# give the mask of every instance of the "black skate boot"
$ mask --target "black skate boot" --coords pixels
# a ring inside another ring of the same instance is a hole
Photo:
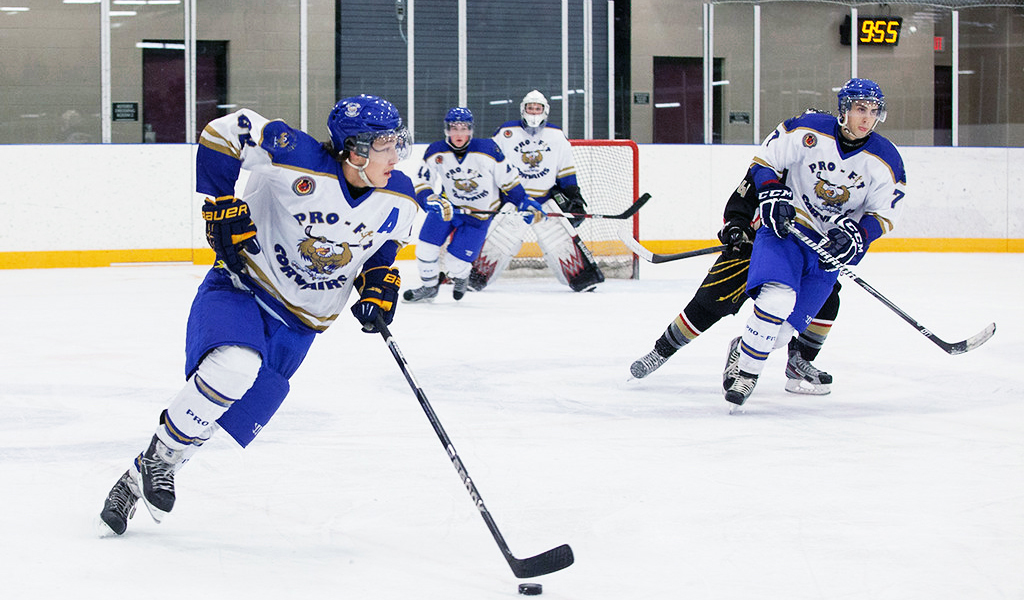
[[[739,406],[743,405],[752,392],[758,379],[758,375],[748,373],[744,371],[738,371],[732,383],[729,388],[725,393],[725,399],[730,402]]]
[[[813,395],[826,395],[830,393],[830,385],[833,381],[833,377],[828,373],[820,370],[813,366],[810,361],[806,360],[800,350],[799,344],[795,337],[788,346],[788,360],[786,370],[787,381],[785,389],[793,393]]]
[[[147,451],[136,460],[138,468],[136,487],[142,491],[142,498],[153,519],[159,523],[173,507],[175,500],[174,477],[175,465],[182,460],[184,450],[173,450],[163,443],[155,434]]]
[[[660,354],[657,348],[633,362],[630,368],[630,372],[633,377],[637,379],[643,378],[656,370],[668,360],[668,357]]]
[[[739,345],[742,338],[738,337],[730,341],[729,350],[727,356],[727,361],[723,373],[723,390],[728,391],[739,372],[738,363],[740,356]]]
[[[129,471],[126,471],[112,487],[105,501],[100,517],[113,533],[120,535],[124,533],[127,527],[127,522],[134,515],[137,502],[140,496],[137,486]]]
[[[462,299],[467,291],[469,284],[468,278],[454,278],[453,281],[454,284],[453,297],[457,302]]]
[[[431,301],[437,296],[439,287],[439,281],[435,279],[432,285],[425,285],[419,288],[412,290],[408,290],[403,294],[404,301],[412,303],[426,301]]]

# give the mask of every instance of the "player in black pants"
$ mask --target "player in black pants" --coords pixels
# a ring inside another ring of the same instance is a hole
[[[633,378],[643,378],[656,370],[677,351],[726,316],[736,314],[748,297],[745,291],[754,233],[760,222],[757,197],[751,175],[749,171],[727,202],[724,213],[724,226],[717,236],[727,247],[712,266],[691,300],[657,340],[652,351],[635,361],[630,369]],[[787,382],[785,390],[795,393],[818,395],[829,394],[832,375],[818,369],[811,364],[820,350],[838,313],[840,284],[836,282],[831,294],[806,330],[791,340],[788,347],[789,357],[786,368]],[[735,364],[738,354],[738,337],[730,345],[730,362]],[[732,384],[730,374],[726,373],[722,383],[726,389]]]

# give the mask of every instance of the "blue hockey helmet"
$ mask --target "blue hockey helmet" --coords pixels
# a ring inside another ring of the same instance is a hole
[[[456,150],[460,150],[468,145],[473,133],[473,115],[469,108],[462,107],[454,107],[449,110],[444,119],[444,128],[446,140],[449,146]],[[450,135],[453,128],[460,125],[468,129],[469,137],[464,145],[457,146],[452,143]]]
[[[886,107],[885,98],[879,85],[872,80],[860,78],[853,78],[846,82],[840,89],[837,94],[838,109],[840,122],[845,122],[845,116],[855,101],[860,100],[872,102],[877,104],[878,115],[877,116],[878,122],[884,122],[886,117]]]
[[[464,123],[472,127],[474,121],[472,111],[465,107],[454,107],[448,111],[444,119],[446,131],[452,125],[456,123]]]
[[[412,140],[408,129],[404,126],[398,110],[388,100],[366,94],[338,101],[330,113],[327,122],[332,144],[337,151],[349,150],[359,156],[369,158],[370,148],[376,148],[377,144],[387,144],[393,141],[400,160],[407,158],[411,151]]]

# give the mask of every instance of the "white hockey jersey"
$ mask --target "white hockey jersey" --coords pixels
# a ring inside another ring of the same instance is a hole
[[[880,134],[873,132],[862,146],[848,153],[842,150],[837,139],[840,134],[837,118],[826,113],[806,113],[781,123],[765,141],[753,159],[753,166],[759,187],[764,178],[756,173],[756,166],[768,167],[779,177],[788,170],[786,183],[794,192],[793,203],[797,213],[796,223],[823,235],[828,228],[826,220],[841,216],[849,217],[860,223],[870,242],[891,231],[899,218],[906,189],[906,178],[902,158],[894,145]]]
[[[414,220],[419,209],[415,201],[412,180],[396,169],[385,188],[372,188],[357,198],[351,197],[339,162],[312,137],[278,120],[268,120],[249,109],[243,109],[210,122],[201,135],[197,157],[197,193],[215,197],[232,195],[241,168],[251,171],[242,198],[249,204],[260,252],[241,251],[246,266],[240,281],[253,291],[262,304],[287,323],[321,332],[333,323],[346,304],[356,276],[365,268],[393,264],[397,250],[411,239]]]
[[[508,161],[492,139],[475,139],[471,139],[461,160],[445,141],[436,141],[429,145],[424,154],[423,162],[417,173],[418,179],[416,186],[417,200],[422,204],[430,193],[443,192],[446,198],[456,206],[473,210],[488,211],[497,210],[502,202],[499,191],[509,195],[509,199],[517,205],[524,199],[525,193],[520,185],[518,170],[508,168]],[[491,215],[480,215],[481,220],[487,220]]]
[[[548,192],[556,183],[563,188],[577,185],[575,164],[572,152],[572,147],[565,134],[558,126],[548,124],[540,128],[534,133],[523,127],[521,121],[508,121],[498,129],[493,138],[506,157],[509,165],[518,169],[520,181],[528,194],[541,202],[550,197]]]

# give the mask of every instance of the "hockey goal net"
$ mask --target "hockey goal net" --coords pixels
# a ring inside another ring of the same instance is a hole
[[[632,140],[571,140],[578,182],[589,213],[613,215],[625,211],[639,196],[639,153],[637,145]],[[576,230],[593,255],[606,278],[638,278],[638,260],[620,239],[619,231],[626,230],[637,236],[639,228],[639,213],[626,220],[598,219],[585,219]],[[507,274],[514,276],[550,274],[531,228],[527,230],[522,247],[507,269]]]

